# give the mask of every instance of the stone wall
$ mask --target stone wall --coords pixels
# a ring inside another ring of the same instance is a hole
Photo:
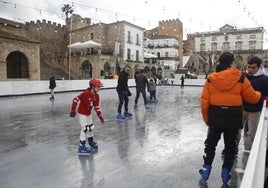
[[[69,38],[67,29],[66,27],[51,21],[42,20],[42,23],[39,19],[35,22],[31,21],[32,22],[27,22],[25,25],[25,31],[31,34],[32,37],[39,41],[40,41],[40,58],[41,60],[51,64],[55,64],[63,62],[64,55],[68,51],[67,46],[69,42]]]

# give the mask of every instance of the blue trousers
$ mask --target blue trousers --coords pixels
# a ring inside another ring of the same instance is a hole
[[[145,88],[136,88],[136,93],[135,104],[139,103],[138,102],[138,100],[139,98],[141,92],[144,100],[144,105],[147,105],[146,91]]]

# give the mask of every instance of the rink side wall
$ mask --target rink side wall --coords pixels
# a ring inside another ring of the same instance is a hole
[[[49,87],[49,82],[48,80],[46,81],[1,81],[0,84],[0,97],[7,96],[18,96],[23,95],[42,94],[49,93],[50,91],[48,87]],[[57,86],[54,91],[56,92],[54,93],[61,92],[82,91],[88,87],[88,80],[57,80],[56,82]],[[203,86],[205,81],[205,79],[185,79],[184,85],[187,86]],[[102,81],[104,85],[104,89],[112,89],[116,88],[117,84],[117,80],[115,79],[106,79],[102,80]],[[128,84],[131,87],[135,87],[136,84],[134,79],[129,79]],[[180,80],[178,79],[174,79],[173,84],[179,86],[180,84]],[[167,84],[171,85],[171,81],[169,79]]]

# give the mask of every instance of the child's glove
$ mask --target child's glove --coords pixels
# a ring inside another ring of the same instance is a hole
[[[70,112],[70,117],[74,117],[73,118],[76,116],[76,112]]]
[[[127,94],[128,96],[132,96],[132,94],[128,89]]]
[[[104,119],[102,115],[100,115],[99,118],[102,124],[104,123]]]

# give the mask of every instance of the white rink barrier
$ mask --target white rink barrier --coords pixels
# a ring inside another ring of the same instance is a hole
[[[267,134],[267,125],[268,111],[266,107],[266,101],[264,101],[264,103],[259,122],[257,130],[255,136],[254,141],[252,145],[250,153],[245,170],[242,181],[240,187],[241,188],[262,188],[264,187],[265,175],[265,166],[266,156]]]
[[[49,82],[48,80],[46,81],[1,81],[0,84],[0,97],[7,96],[16,96],[23,95],[38,94],[47,93],[50,91],[48,87],[49,87]],[[89,86],[89,80],[56,80],[57,87],[55,89],[55,93],[59,92],[80,91],[84,90],[85,89]],[[203,86],[205,81],[205,79],[185,79],[184,85],[187,86]],[[109,89],[116,88],[117,84],[117,80],[115,79],[103,79],[102,81],[104,85],[104,89]],[[129,79],[128,84],[130,87],[134,87],[136,85],[134,79]],[[178,81],[173,85],[179,85]]]

